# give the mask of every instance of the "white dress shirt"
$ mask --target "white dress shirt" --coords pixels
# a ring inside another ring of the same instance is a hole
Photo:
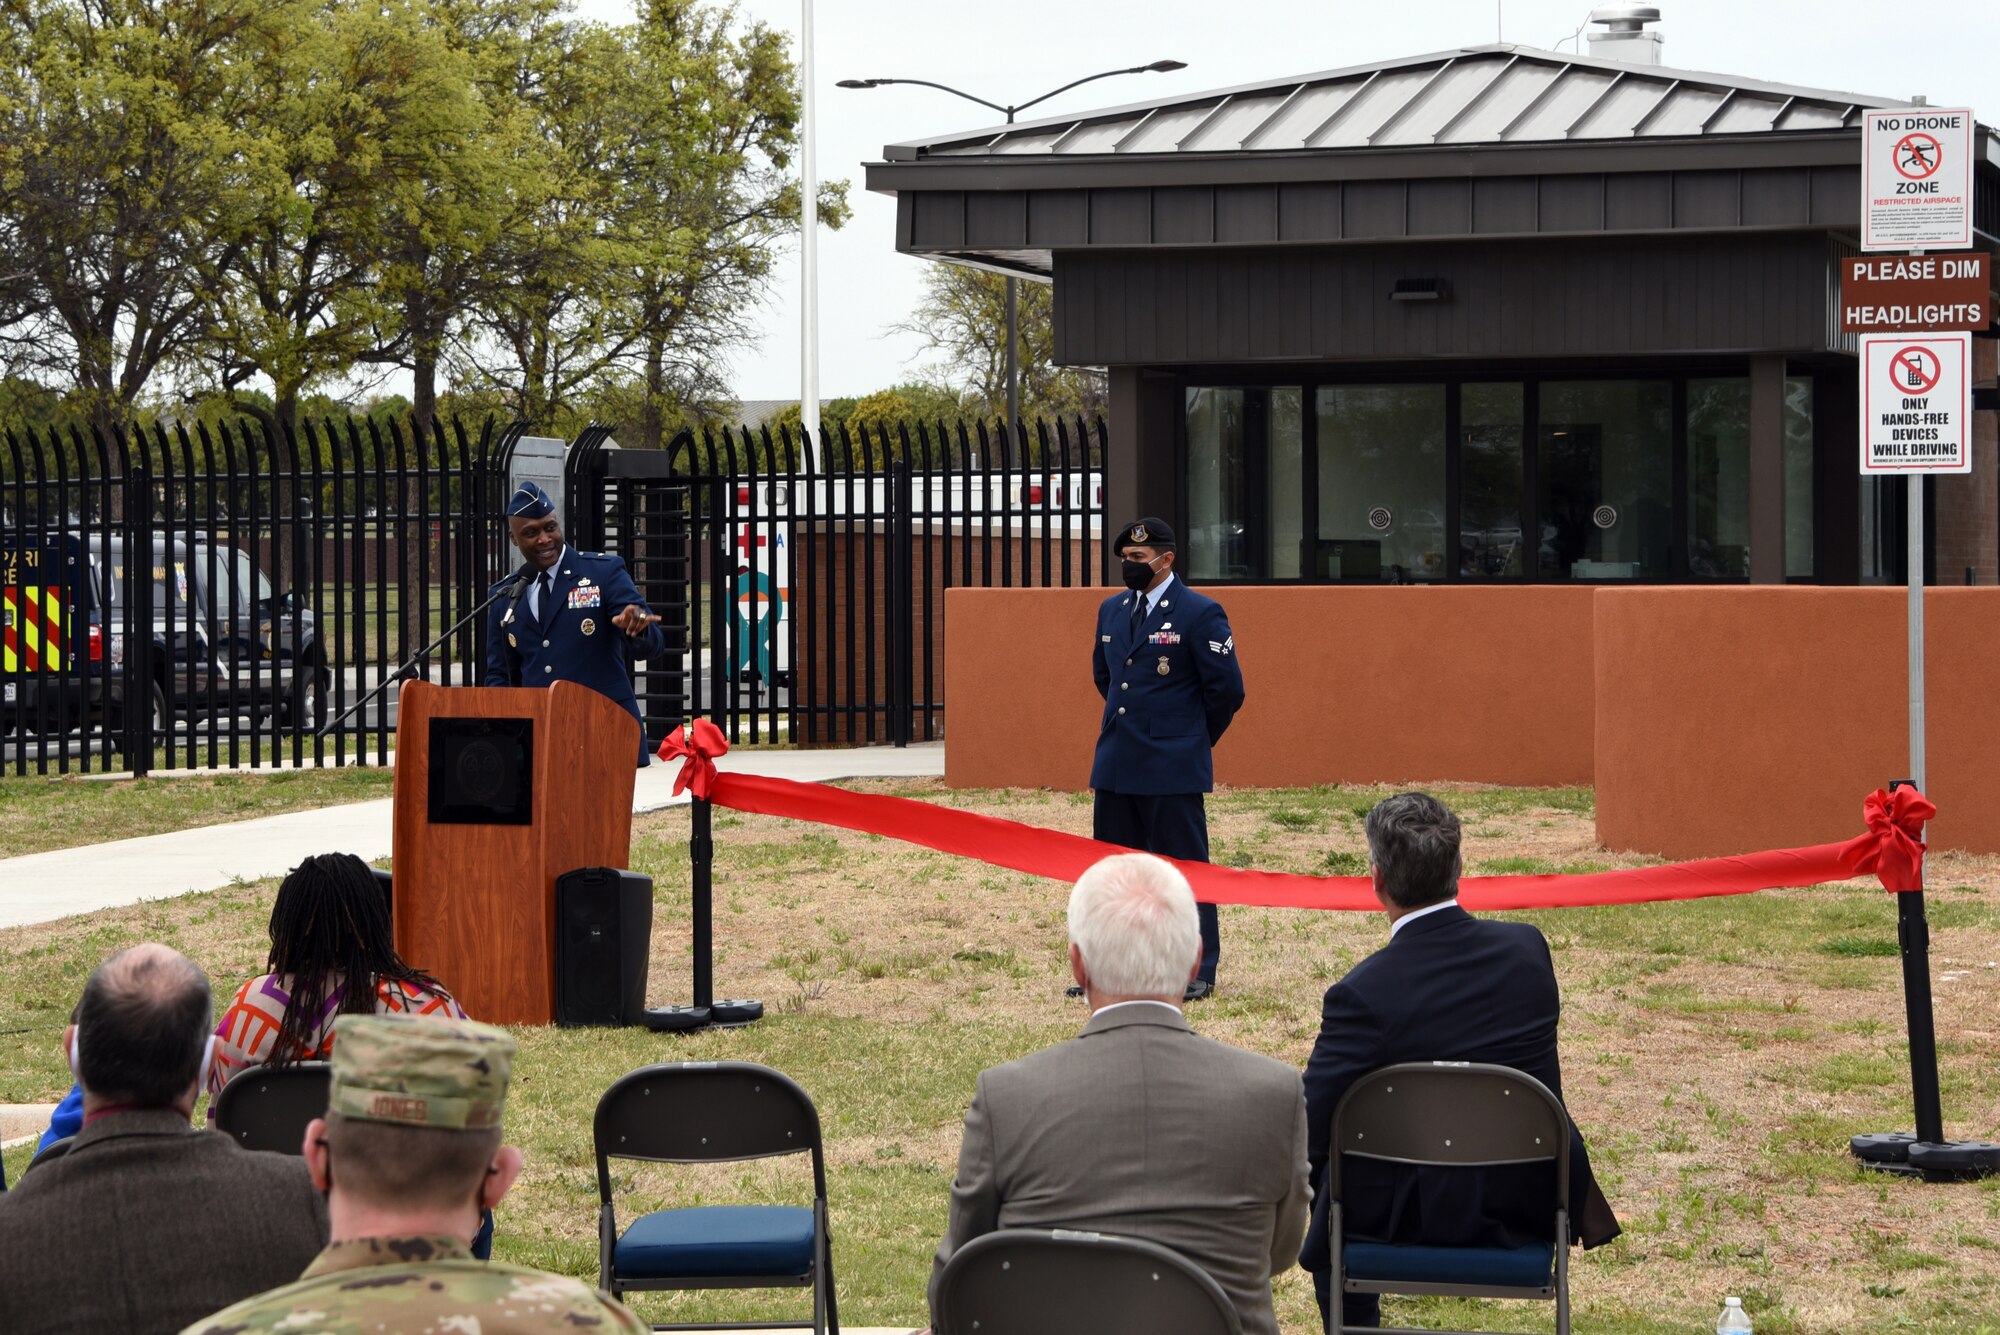
[[[1406,924],[1420,918],[1448,908],[1458,907],[1458,902],[1455,897],[1404,914],[1393,922],[1390,927],[1390,940]]]

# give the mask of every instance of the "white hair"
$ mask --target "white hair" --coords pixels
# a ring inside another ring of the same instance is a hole
[[[1201,950],[1199,922],[1193,894],[1183,874],[1168,861],[1146,853],[1107,856],[1088,869],[1074,886],[1067,909],[1069,937],[1081,954],[1094,991],[1119,996],[1180,996]]]

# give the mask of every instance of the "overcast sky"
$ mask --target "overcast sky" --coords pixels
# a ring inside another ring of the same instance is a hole
[[[844,77],[915,77],[948,84],[996,103],[1019,103],[1087,73],[1171,58],[1189,63],[1184,71],[1107,79],[1066,93],[1023,117],[1068,113],[1502,40],[1546,49],[1567,43],[1593,6],[1535,0],[1173,0],[816,0],[817,161],[822,179],[849,179],[855,215],[839,233],[822,232],[819,250],[821,392],[826,397],[866,393],[917,375],[924,360],[918,340],[889,328],[910,316],[923,263],[893,250],[894,200],[864,191],[862,162],[879,160],[883,144],[987,126],[1003,118],[937,91],[906,86],[853,92],[834,87]],[[1975,0],[1915,7],[1848,0],[1663,0],[1664,60],[1668,65],[1889,98],[1925,95],[1934,106],[1971,106],[1990,125],[2000,114],[2000,6]],[[778,266],[757,345],[736,356],[731,380],[739,399],[797,397],[801,341],[797,247]],[[798,35],[802,0],[738,0],[740,14]],[[610,21],[629,20],[632,0],[574,0],[578,14]]]

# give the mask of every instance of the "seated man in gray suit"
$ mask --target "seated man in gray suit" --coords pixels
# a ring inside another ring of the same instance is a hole
[[[1201,941],[1196,905],[1186,879],[1169,862],[1145,853],[1100,860],[1076,883],[1068,905],[1071,969],[1093,1013],[1079,1037],[981,1073],[967,1117],[946,1233],[937,1251],[931,1286],[934,1317],[939,1274],[957,1249],[979,1235],[1005,1228],[1065,1228],[1139,1237],[1175,1250],[1212,1276],[1235,1305],[1246,1335],[1277,1335],[1270,1278],[1291,1263],[1303,1234],[1308,1200],[1305,1109],[1300,1074],[1288,1065],[1197,1036],[1179,1010],[1183,992],[1200,965]]]
[[[205,1080],[213,1021],[209,980],[187,958],[162,945],[146,943],[114,956],[91,974],[64,1040],[83,1098],[83,1124],[64,1155],[33,1169],[0,1198],[0,1330],[12,1335],[89,1330],[170,1333],[245,1296],[295,1280],[329,1237],[327,1209],[299,1158],[243,1150],[228,1136],[190,1126],[192,1109]]]

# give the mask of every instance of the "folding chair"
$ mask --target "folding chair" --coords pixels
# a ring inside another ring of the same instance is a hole
[[[1476,1062],[1405,1063],[1377,1070],[1355,1082],[1335,1109],[1326,1168],[1334,1303],[1342,1293],[1437,1295],[1553,1300],[1557,1335],[1569,1335],[1568,1251],[1569,1121],[1561,1102],[1540,1082],[1512,1068]],[[1550,1208],[1552,1241],[1517,1248],[1409,1245],[1345,1240],[1342,1229],[1341,1164],[1344,1155],[1401,1164],[1471,1168],[1553,1161],[1555,1186]],[[1340,1324],[1339,1335],[1364,1329]]]
[[[812,1099],[795,1082],[773,1069],[740,1061],[655,1064],[627,1074],[605,1091],[596,1110],[593,1132],[600,1196],[600,1287],[618,1297],[632,1291],[810,1286],[814,1294],[811,1321],[748,1323],[755,1327],[805,1328],[839,1335],[828,1233],[828,1205],[820,1124]],[[809,1153],[815,1190],[811,1206],[721,1205],[663,1209],[637,1217],[620,1236],[615,1216],[609,1163],[612,1158],[684,1164],[740,1161]],[[683,1323],[653,1326],[657,1330],[707,1330],[741,1328],[743,1323]]]
[[[1136,1238],[1070,1230],[1000,1230],[973,1239],[953,1254],[940,1277],[937,1298],[939,1335],[1104,1335],[1108,1332],[1144,1332],[1148,1335],[1240,1335],[1241,1325],[1233,1304],[1211,1276],[1181,1255],[1161,1245]]]
[[[235,1139],[245,1149],[300,1155],[306,1126],[314,1119],[325,1116],[329,1106],[330,1068],[326,1062],[307,1062],[283,1066],[251,1066],[235,1074],[214,1097],[215,1129]]]

